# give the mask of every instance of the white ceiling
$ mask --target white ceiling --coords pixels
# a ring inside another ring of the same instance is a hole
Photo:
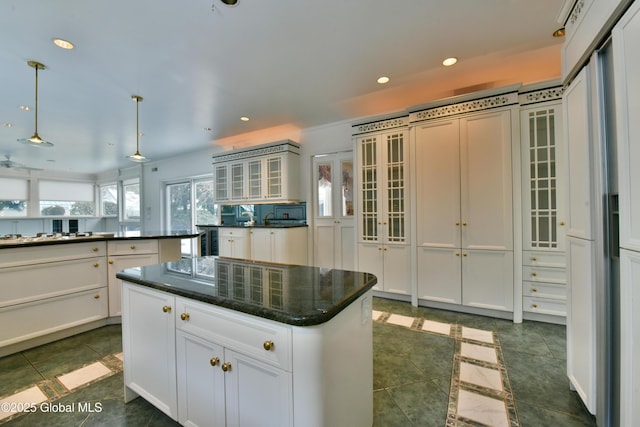
[[[560,40],[552,37],[562,0],[240,0],[234,8],[213,0],[1,0],[0,5],[0,160],[6,155],[27,166],[49,170],[96,173],[133,165],[124,158],[135,151],[135,107],[131,94],[143,96],[140,106],[140,152],[154,161],[212,145],[248,144],[259,129],[265,134],[388,113],[449,96],[521,82],[526,84],[560,77]],[[19,105],[35,106],[35,71],[26,62],[35,59],[48,67],[39,73],[38,134],[56,145],[51,148],[35,148],[16,142],[34,134],[34,111],[21,111]],[[75,43],[75,50],[62,50],[51,42],[56,36]],[[459,64],[445,69],[440,62],[447,56],[458,56]],[[385,86],[375,83],[381,74],[392,78]],[[240,122],[240,116],[249,116],[250,122]]]

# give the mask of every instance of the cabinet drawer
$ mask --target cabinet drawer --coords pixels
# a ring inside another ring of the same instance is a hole
[[[566,316],[566,301],[553,299],[547,299],[531,297],[523,297],[523,311],[560,316]]]
[[[557,284],[542,283],[530,282],[524,282],[523,289],[523,295],[526,296],[538,298],[548,298],[553,299],[566,300],[567,290],[565,285]]]
[[[566,284],[566,269],[558,268],[531,266],[523,266],[523,279],[527,281],[563,284]]]
[[[0,270],[0,307],[18,304],[45,298],[49,298],[61,295],[107,286],[107,270],[105,256],[83,259],[57,262],[10,268]]]
[[[523,265],[536,266],[549,267],[566,268],[566,257],[564,252],[555,252],[533,251],[523,251]]]
[[[103,240],[94,242],[76,243],[68,243],[38,246],[32,246],[16,248],[10,248],[0,249],[0,268],[51,262],[94,257],[106,254],[106,244]]]
[[[45,335],[86,323],[106,318],[108,309],[107,287],[80,292],[53,298],[8,307],[0,308],[0,324],[12,326],[0,328],[0,347]]]
[[[249,235],[249,229],[236,228],[220,228],[219,231],[219,237],[220,239],[224,238],[239,237],[248,237]]]
[[[110,256],[138,254],[143,254],[158,253],[158,243],[156,239],[143,240],[108,241],[108,253]]]
[[[223,346],[278,367],[287,371],[291,371],[291,327],[267,320],[235,313],[228,310],[182,298],[176,298],[176,325],[178,329]],[[267,350],[264,346],[269,342],[273,343],[271,349]],[[183,315],[188,315],[188,319],[182,320]]]

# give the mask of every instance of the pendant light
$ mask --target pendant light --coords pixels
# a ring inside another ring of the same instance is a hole
[[[143,97],[136,95],[132,95],[131,97],[136,103],[136,150],[135,154],[127,157],[130,161],[141,163],[149,161],[150,160],[142,155],[139,151],[139,135],[140,137],[139,128],[139,102],[143,101]]]
[[[18,143],[19,142],[33,146],[38,147],[51,147],[55,144],[44,140],[38,135],[38,70],[44,70],[46,67],[41,63],[34,61],[27,61],[29,66],[35,69],[35,131],[32,137],[18,139]]]

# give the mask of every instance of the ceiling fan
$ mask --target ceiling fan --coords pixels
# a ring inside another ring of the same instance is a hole
[[[10,169],[31,170],[41,170],[43,169],[36,168],[32,168],[17,162],[11,160],[11,156],[7,154],[5,154],[5,156],[6,160],[4,160],[0,161],[0,168]]]

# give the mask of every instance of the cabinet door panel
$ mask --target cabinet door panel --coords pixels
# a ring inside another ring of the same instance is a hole
[[[462,296],[463,304],[476,307],[504,311],[513,311],[513,253],[509,251],[463,250],[462,273]]]
[[[461,255],[459,249],[437,248],[431,248],[419,247],[417,259],[418,265],[418,298],[456,304],[461,304]]]
[[[248,427],[261,426],[284,427],[293,425],[293,408],[292,377],[291,373],[262,363],[226,348],[224,362],[231,364],[230,368],[225,374],[225,380],[227,401],[227,427]]]
[[[494,113],[485,113],[460,120],[460,145],[462,248],[473,249],[511,250],[513,238],[512,221],[512,191],[510,111],[502,111]]]
[[[415,129],[417,220],[417,230],[416,245],[421,246],[432,246],[452,248],[460,247],[460,176],[459,121],[455,120],[420,126]]]
[[[221,368],[224,357],[224,348],[177,330],[176,345],[179,422],[183,425],[221,427],[225,427],[225,400],[224,373]]]
[[[640,356],[640,340],[637,339],[640,328],[640,312],[638,308],[640,304],[640,257],[640,253],[622,249],[620,257],[621,269],[620,288],[621,346],[620,350],[621,358],[621,364],[620,371],[626,373],[621,378],[621,384],[620,425],[633,425],[640,417],[640,407],[636,404],[640,398],[640,390],[638,386],[640,382],[640,367],[638,363]]]
[[[384,280],[383,273],[384,273],[383,264],[382,245],[363,243],[358,246],[358,266],[359,271],[370,273],[375,275],[377,279],[377,283],[373,288],[374,290],[383,291]]]
[[[563,102],[565,122],[566,159],[567,165],[567,196],[568,200],[567,211],[567,235],[584,239],[593,239],[592,211],[594,208],[591,191],[593,187],[591,168],[591,145],[592,139],[590,109],[589,69],[585,67],[567,89],[563,96]]]
[[[398,293],[407,295],[411,293],[410,279],[410,247],[407,245],[385,245],[383,249],[384,257],[384,269],[383,285],[386,292]]]

